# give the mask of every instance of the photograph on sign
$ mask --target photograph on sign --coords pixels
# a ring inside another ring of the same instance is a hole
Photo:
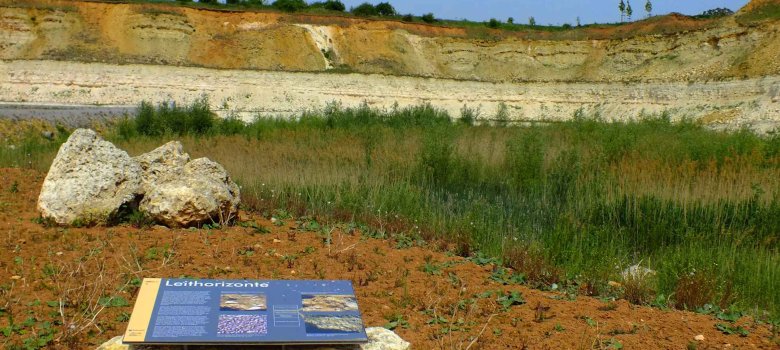
[[[171,279],[149,278],[143,281],[124,338],[124,343],[135,344],[355,344],[367,342],[367,338],[351,281],[277,281]]]
[[[322,295],[302,295],[302,312],[325,311],[358,311],[357,301],[354,295],[329,295],[326,294]]]
[[[267,309],[266,298],[264,294],[245,294],[223,293],[220,298],[220,311],[242,311],[265,310]]]

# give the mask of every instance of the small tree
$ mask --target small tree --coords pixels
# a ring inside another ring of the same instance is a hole
[[[491,18],[487,24],[488,27],[493,28],[498,28],[500,24],[500,23],[497,19],[493,18]]]
[[[581,27],[581,21],[579,16],[577,16],[576,19],[576,23],[577,27]]]
[[[618,7],[619,10],[621,15],[621,21],[620,19],[621,24],[624,20],[624,17],[626,9],[626,6],[624,1],[622,0],[620,0]]]
[[[645,9],[648,18],[651,17],[653,6],[650,0],[647,0],[645,5]]]
[[[514,19],[513,17],[509,17],[507,20],[507,23],[510,24],[514,24]]]
[[[293,12],[305,9],[308,6],[304,0],[277,0],[272,3],[273,7],[283,11]]]
[[[433,13],[426,13],[428,14],[424,14],[421,18],[424,22],[428,23],[432,23],[436,22],[436,18],[434,17]]]
[[[627,1],[626,10],[626,14],[629,22],[631,21],[633,12],[630,2],[630,1],[631,0]]]
[[[732,15],[735,13],[733,11],[727,8],[717,8],[713,9],[707,10],[700,14],[694,17],[701,18],[716,18],[728,16]]]
[[[369,3],[365,2],[351,9],[350,12],[357,16],[362,16],[366,17],[371,16],[375,16],[378,14],[377,10],[375,6]]]
[[[324,4],[324,8],[328,10],[342,12],[346,10],[345,6],[341,1],[337,0],[327,0]]]
[[[381,2],[376,5],[375,8],[377,12],[380,16],[395,16],[397,13],[395,9],[390,3],[386,2]]]
[[[404,21],[409,22],[413,22],[414,20],[414,16],[411,14],[407,14],[402,17],[403,22]]]
[[[528,20],[529,26],[534,27],[536,26],[536,21],[534,17],[532,15]]]

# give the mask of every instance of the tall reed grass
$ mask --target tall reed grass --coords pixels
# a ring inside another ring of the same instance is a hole
[[[657,271],[650,282],[653,294],[680,307],[695,308],[688,284],[700,275],[711,281],[692,293],[712,304],[767,311],[776,317],[780,312],[780,149],[780,137],[759,137],[747,131],[715,132],[688,121],[672,124],[667,116],[648,117],[621,123],[608,123],[580,116],[571,121],[546,125],[497,127],[473,122],[473,112],[458,119],[427,105],[381,111],[367,107],[343,108],[337,105],[292,119],[261,118],[247,125],[232,119],[221,121],[209,114],[208,128],[175,129],[164,126],[171,106],[145,107],[137,118],[123,121],[110,138],[133,155],[148,151],[175,135],[193,156],[207,156],[223,164],[242,187],[244,207],[271,215],[280,209],[300,215],[313,215],[324,221],[360,223],[373,237],[406,237],[449,241],[459,254],[468,255],[480,252],[504,259],[505,263],[521,270],[536,287],[577,286],[600,295],[619,293],[607,285],[608,280],[622,281],[621,270],[637,263]],[[0,150],[2,166],[21,165],[20,157],[42,160],[29,163],[43,171],[59,141]]]

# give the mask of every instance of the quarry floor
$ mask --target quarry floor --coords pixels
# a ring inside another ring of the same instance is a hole
[[[126,224],[114,227],[70,228],[45,227],[37,221],[36,200],[45,174],[26,169],[0,169],[0,244],[4,252],[0,257],[0,307],[19,322],[33,316],[38,322],[61,322],[55,327],[53,349],[91,349],[114,336],[123,334],[137,293],[132,278],[189,276],[225,279],[344,279],[353,281],[365,326],[382,326],[396,320],[396,332],[418,349],[600,349],[623,347],[627,349],[777,349],[780,340],[769,326],[744,317],[735,323],[749,332],[748,336],[724,335],[715,325],[724,322],[707,315],[632,305],[623,300],[612,301],[557,291],[544,291],[521,285],[504,285],[489,278],[497,267],[491,264],[481,265],[449,253],[446,244],[433,243],[402,249],[394,241],[368,238],[342,224],[318,221],[333,228],[329,243],[322,231],[313,232],[304,228],[303,218],[285,218],[272,223],[268,214],[242,212],[238,226],[221,229],[172,229],[157,227],[139,229]],[[11,344],[41,333],[40,326],[30,326],[25,333],[0,338],[0,343]],[[519,292],[525,303],[504,308],[497,302],[497,297]],[[99,299],[106,296],[120,297],[127,302],[103,308]],[[10,317],[1,317],[0,328],[7,327]],[[700,334],[705,340],[693,340]]]

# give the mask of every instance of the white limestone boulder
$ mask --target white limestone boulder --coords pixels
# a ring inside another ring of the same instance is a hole
[[[145,212],[154,220],[170,227],[184,227],[202,224],[218,223],[224,224],[233,220],[237,214],[240,201],[240,190],[221,165],[206,158],[199,158],[186,163],[178,173],[173,173],[169,176],[163,176],[157,181],[148,183],[144,196],[140,203],[139,209]]]
[[[119,149],[109,142],[104,140],[93,130],[76,129],[60,148],[43,183],[38,202],[38,210],[44,218],[49,218],[62,225],[66,225],[78,222],[85,224],[102,224],[118,211],[122,205],[131,203],[136,197],[141,185],[141,173],[138,164],[124,151]]]
[[[410,348],[410,343],[404,340],[394,332],[382,327],[371,327],[365,329],[369,340],[369,342],[361,345],[361,350],[406,350]]]
[[[171,141],[149,152],[133,158],[139,165],[142,173],[141,180],[142,193],[149,192],[155,184],[173,181],[183,172],[185,166],[190,160],[190,156],[184,152],[182,144],[178,141]]]

